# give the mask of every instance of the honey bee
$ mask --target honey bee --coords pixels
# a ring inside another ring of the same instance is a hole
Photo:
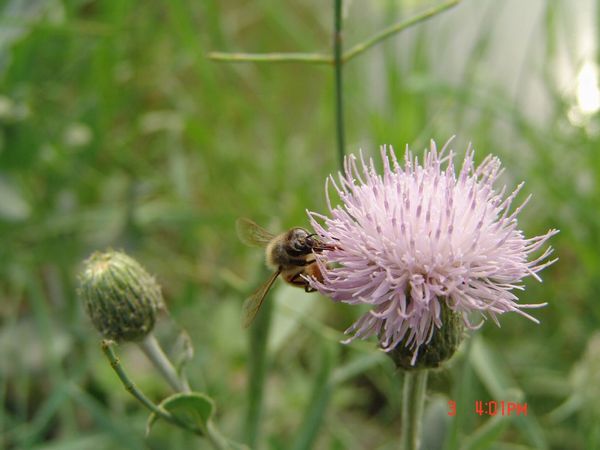
[[[245,328],[251,324],[258,312],[268,292],[279,275],[288,283],[293,286],[304,288],[306,292],[313,292],[314,290],[303,276],[313,277],[320,281],[324,280],[314,254],[333,247],[322,242],[315,235],[300,227],[294,227],[280,234],[275,235],[264,229],[248,218],[239,218],[236,224],[238,235],[241,241],[248,245],[265,247],[266,265],[275,271],[251,296],[245,300],[243,307],[243,324]]]

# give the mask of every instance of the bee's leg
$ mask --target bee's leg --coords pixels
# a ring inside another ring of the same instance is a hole
[[[298,287],[303,287],[306,285],[306,281],[301,277],[301,272],[296,274],[292,277],[286,280],[287,281],[291,284]]]
[[[295,275],[289,280],[291,284],[292,284],[299,287],[304,287],[305,292],[309,293],[311,292],[315,292],[316,290],[315,288],[311,287],[307,280],[302,277],[302,273],[298,273]]]

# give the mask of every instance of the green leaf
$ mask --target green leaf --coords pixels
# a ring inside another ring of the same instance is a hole
[[[167,398],[160,403],[159,408],[163,409],[171,414],[178,420],[201,435],[206,435],[208,425],[215,411],[214,401],[209,397],[201,393],[178,393]],[[159,417],[155,413],[151,413],[148,419],[146,427],[146,435],[148,435],[153,425]]]

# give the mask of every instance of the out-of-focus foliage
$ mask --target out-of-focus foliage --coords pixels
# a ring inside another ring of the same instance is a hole
[[[247,375],[247,334],[240,326],[241,303],[260,281],[262,254],[242,246],[235,236],[235,218],[246,215],[274,231],[293,224],[306,225],[305,209],[324,210],[324,177],[338,168],[334,139],[332,68],[295,64],[218,64],[205,58],[210,50],[281,51],[329,51],[333,8],[325,1],[168,1],[6,0],[0,4],[0,359],[0,445],[7,448],[80,449],[194,448],[197,439],[160,423],[145,440],[146,412],[127,394],[101,355],[98,336],[77,301],[75,276],[83,259],[96,250],[112,247],[132,254],[161,282],[171,315],[160,320],[161,335],[167,342],[182,327],[188,330],[197,352],[186,368],[191,384],[217,400],[216,420],[227,435],[242,441]],[[474,413],[474,400],[502,400],[516,389],[529,406],[529,418],[514,417],[500,430],[496,449],[515,442],[525,448],[586,449],[600,446],[600,436],[587,405],[593,404],[581,379],[598,349],[588,342],[600,326],[600,184],[600,126],[593,98],[598,95],[597,62],[597,1],[465,0],[455,9],[383,44],[345,66],[347,149],[375,154],[380,143],[421,148],[433,137],[440,143],[456,133],[453,146],[460,154],[471,141],[479,159],[492,152],[503,159],[509,187],[524,179],[533,198],[520,223],[530,236],[554,227],[562,231],[553,243],[561,260],[543,273],[544,284],[529,283],[521,298],[524,303],[549,302],[536,313],[540,326],[516,315],[503,317],[501,330],[487,323],[446,368],[430,376],[431,405],[427,413],[428,443],[445,441],[455,448],[489,419]],[[327,352],[336,347],[328,405],[315,449],[389,449],[398,443],[401,377],[371,343],[336,344],[357,313],[350,308],[279,286],[269,298],[275,305],[261,448],[286,449],[300,427]],[[344,42],[354,43],[389,24],[432,5],[434,1],[345,1]],[[121,358],[140,387],[155,401],[170,394],[136,347],[122,346]],[[457,401],[457,415],[449,420],[443,405],[449,399]]]

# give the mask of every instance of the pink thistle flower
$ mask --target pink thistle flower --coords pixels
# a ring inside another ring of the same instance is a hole
[[[401,343],[413,352],[411,365],[415,363],[420,347],[430,341],[435,330],[443,326],[441,319],[442,302],[461,317],[468,328],[478,328],[469,320],[474,311],[500,325],[497,316],[512,310],[535,322],[540,323],[522,309],[541,307],[547,304],[519,304],[512,290],[523,290],[522,279],[529,276],[541,281],[537,273],[557,260],[547,260],[553,250],[549,246],[538,258],[528,259],[559,231],[551,229],[544,235],[526,239],[518,227],[517,216],[530,198],[511,212],[511,205],[524,183],[507,196],[505,185],[498,193],[493,185],[502,172],[499,159],[490,155],[478,167],[474,167],[474,154],[469,146],[458,177],[455,172],[453,151],[446,153],[447,143],[439,153],[433,140],[430,149],[424,153],[422,165],[407,148],[403,166],[397,160],[393,150],[382,147],[383,174],[377,174],[372,158],[366,163],[361,152],[359,164],[354,154],[345,158],[344,174],[339,173],[337,182],[331,175],[325,184],[330,217],[309,211],[312,226],[325,242],[335,243],[335,248],[316,256],[323,278],[322,282],[311,278],[310,285],[335,301],[353,304],[367,304],[372,308],[345,332],[353,336],[346,341],[377,335],[382,349],[388,352]],[[341,198],[341,205],[332,206],[328,190],[330,182]]]

